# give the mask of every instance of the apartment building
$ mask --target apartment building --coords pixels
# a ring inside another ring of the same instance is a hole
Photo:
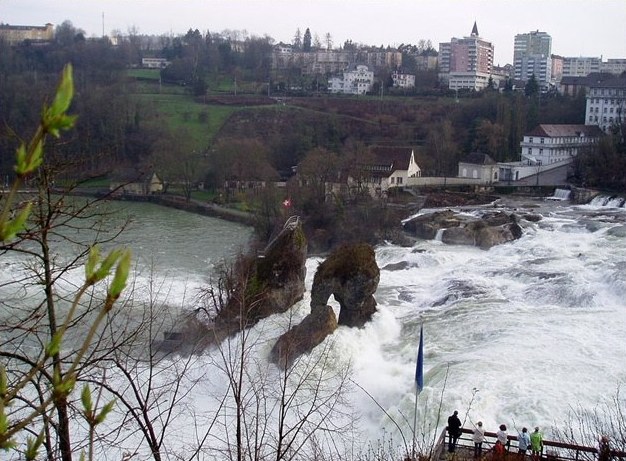
[[[619,58],[621,59],[608,59],[602,62],[600,66],[600,71],[603,73],[608,73],[617,75],[621,74],[626,71],[626,59]]]
[[[448,83],[449,89],[460,89],[465,88],[479,90],[486,87],[492,72],[493,63],[494,47],[492,43],[480,37],[475,22],[470,36],[462,38],[452,38],[450,42],[439,43],[439,55],[440,79]]]
[[[583,125],[547,124],[542,124],[525,134],[521,143],[521,156],[532,165],[547,165],[555,163],[565,163],[569,162],[583,149],[597,143],[603,132],[596,126]]]
[[[34,41],[51,41],[54,37],[54,25],[48,22],[45,26],[30,26],[16,25],[0,24],[0,38],[6,41],[11,46],[21,43],[27,40]]]
[[[620,77],[614,76],[606,78],[607,74],[593,74],[587,77],[587,88],[585,122],[586,125],[594,125],[600,127],[604,132],[608,132],[611,127],[623,123],[626,119],[626,77]]]
[[[341,72],[357,62],[366,65],[372,69],[393,69],[402,66],[402,52],[395,50],[371,50],[367,49],[351,50],[321,50],[306,52],[294,49],[289,45],[279,44],[272,50],[272,65],[273,69],[299,68],[303,75],[328,74]]]
[[[367,66],[363,65],[357,65],[354,69],[350,70],[344,71],[342,77],[331,77],[328,81],[328,88],[329,92],[346,94],[363,95],[370,91],[374,82],[374,72],[369,70]]]
[[[534,75],[542,91],[547,91],[552,83],[552,71],[551,46],[552,40],[549,34],[537,30],[531,32],[516,35],[514,41],[514,77],[516,80],[527,81]]]
[[[585,77],[591,73],[600,72],[601,62],[603,61],[598,57],[563,57],[563,76]]]
[[[393,82],[393,86],[397,88],[403,88],[407,89],[415,87],[415,75],[411,74],[402,73],[397,71],[394,71],[391,76]]]

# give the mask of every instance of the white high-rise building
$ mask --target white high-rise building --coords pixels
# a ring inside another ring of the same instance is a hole
[[[542,90],[546,91],[552,83],[551,42],[551,36],[545,32],[537,31],[521,34],[516,34],[514,42],[514,78],[523,81],[527,81],[534,75]]]

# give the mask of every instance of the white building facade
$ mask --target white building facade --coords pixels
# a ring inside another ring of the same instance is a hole
[[[615,77],[604,81],[589,82],[586,100],[586,105],[585,124],[599,126],[604,132],[608,132],[611,127],[621,124],[625,121],[626,111],[626,78]]]
[[[562,163],[571,162],[580,151],[593,145],[599,141],[602,132],[597,126],[581,125],[560,125],[542,124],[523,136],[521,144],[521,156],[531,165],[549,165],[555,163]]]
[[[393,82],[393,86],[398,88],[402,88],[409,89],[415,87],[415,75],[411,74],[400,73],[396,71],[394,71],[391,76]]]
[[[367,92],[371,91],[374,81],[374,72],[369,70],[367,66],[363,65],[359,65],[353,70],[343,72],[343,78],[337,77],[330,78],[328,88],[330,93],[336,93],[360,95],[366,94]]]

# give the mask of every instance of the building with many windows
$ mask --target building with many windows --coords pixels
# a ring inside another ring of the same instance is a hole
[[[363,65],[358,65],[354,70],[348,70],[343,72],[343,77],[333,77],[329,79],[328,84],[329,93],[337,93],[361,95],[365,94],[370,91],[374,82],[374,72],[369,70],[367,66]]]
[[[15,45],[27,41],[51,41],[54,37],[54,25],[48,22],[45,26],[28,26],[16,25],[0,24],[0,38],[6,41],[10,45]]]
[[[415,74],[410,74],[402,73],[395,70],[391,75],[393,82],[393,86],[397,88],[401,88],[408,89],[415,87]]]
[[[542,91],[546,91],[553,84],[552,79],[551,46],[551,36],[545,32],[537,31],[516,35],[514,41],[514,77],[516,80],[527,81],[534,75]]]
[[[596,125],[606,132],[613,126],[624,122],[626,114],[626,77],[620,77],[612,76],[606,78],[607,74],[592,74],[587,79],[586,111],[585,116],[585,125]]]
[[[618,58],[620,59],[608,59],[602,62],[600,66],[600,71],[603,73],[609,73],[619,75],[626,71],[626,59]]]
[[[600,72],[600,68],[602,60],[598,57],[563,57],[563,76],[576,76],[583,77],[595,72]]]
[[[547,165],[555,163],[564,163],[571,162],[576,155],[583,149],[597,143],[603,133],[597,126],[581,125],[570,125],[542,124],[525,134],[521,143],[521,156],[531,165]]]
[[[479,90],[486,87],[492,72],[494,48],[493,44],[480,37],[475,22],[470,37],[458,38],[452,38],[450,42],[439,43],[439,61],[440,79],[448,83],[449,89],[461,89],[465,88]]]

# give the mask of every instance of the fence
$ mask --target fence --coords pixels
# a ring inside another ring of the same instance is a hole
[[[548,461],[594,461],[598,459],[598,449],[595,447],[591,447],[547,440],[543,440],[543,449],[541,455],[541,460]],[[462,433],[457,443],[457,447],[460,453],[465,453],[472,457],[474,445],[472,438],[473,430],[462,428]],[[433,453],[433,460],[441,459],[447,451],[447,431],[445,428],[439,437]],[[497,438],[497,433],[486,431],[483,446],[483,454],[491,450]],[[507,451],[517,454],[518,438],[516,435],[508,435]],[[610,450],[610,460],[615,461],[622,461],[626,460],[626,452],[617,450]]]

